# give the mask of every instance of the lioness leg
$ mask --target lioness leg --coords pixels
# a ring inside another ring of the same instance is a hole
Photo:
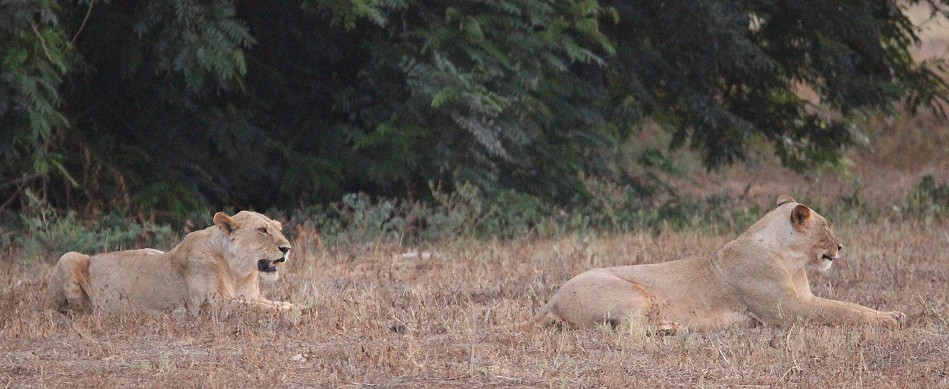
[[[288,302],[278,301],[269,300],[264,298],[260,298],[255,301],[246,301],[245,303],[256,307],[262,309],[266,310],[285,311],[300,307],[299,305],[293,304]]]
[[[905,320],[905,315],[900,312],[882,312],[853,303],[814,297],[806,299],[796,299],[785,306],[777,307],[777,318],[784,323],[797,317],[813,320],[825,324],[864,324],[879,325],[894,328],[899,328]]]
[[[59,311],[75,310],[80,311],[88,309],[92,305],[87,292],[89,285],[89,270],[90,256],[75,252],[70,252],[63,255],[52,270],[47,289],[47,295],[48,301],[52,308]]]
[[[202,294],[195,294],[191,299],[187,305],[188,311],[192,314],[196,314],[204,307],[211,303],[232,310],[242,310],[247,308],[260,309],[266,311],[289,311],[295,309],[304,309],[303,305],[293,304],[288,302],[278,301],[274,301],[259,297],[255,299],[247,299],[240,297],[223,298],[220,294],[205,294],[202,298]]]

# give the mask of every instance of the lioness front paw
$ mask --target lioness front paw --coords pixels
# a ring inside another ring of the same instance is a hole
[[[659,336],[672,336],[677,334],[685,328],[677,322],[664,320],[659,322],[657,326],[656,334]]]
[[[894,318],[897,323],[898,323],[899,327],[903,327],[905,324],[907,320],[907,316],[903,313],[899,311],[892,311],[888,313],[890,314],[889,315]]]
[[[298,308],[298,306],[289,302],[277,301],[272,301],[271,303],[277,310],[284,311],[292,310],[296,308]]]
[[[903,313],[899,311],[892,311],[888,312],[884,312],[883,322],[888,326],[895,329],[902,328],[906,322],[907,316]]]

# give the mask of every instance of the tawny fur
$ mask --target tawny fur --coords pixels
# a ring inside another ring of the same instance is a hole
[[[616,324],[632,320],[661,329],[678,328],[693,330],[717,329],[729,326],[748,326],[757,324],[782,325],[801,319],[828,324],[868,324],[898,328],[905,319],[905,314],[896,311],[882,312],[852,303],[822,298],[812,295],[805,269],[806,264],[825,271],[839,255],[840,242],[830,229],[825,218],[788,196],[780,196],[777,201],[777,206],[739,236],[708,258],[681,260],[655,264],[592,269],[566,281],[533,319],[514,326],[523,329],[559,324],[575,328],[607,323]]]
[[[60,311],[145,311],[158,312],[184,308],[193,313],[206,304],[230,303],[253,306],[271,310],[290,310],[294,304],[269,300],[260,295],[258,277],[263,276],[276,278],[276,265],[285,261],[290,248],[289,242],[282,233],[280,224],[259,213],[243,211],[232,217],[220,212],[214,216],[214,225],[202,230],[189,233],[178,246],[166,253],[152,249],[131,250],[105,253],[92,256],[74,252],[64,254],[51,271],[47,291],[50,308]]]

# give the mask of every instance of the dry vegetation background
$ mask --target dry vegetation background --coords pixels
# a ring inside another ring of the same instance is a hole
[[[905,200],[912,186],[928,173],[939,182],[949,182],[949,130],[941,120],[923,116],[867,119],[865,144],[850,150],[848,173],[826,171],[796,176],[766,159],[758,167],[738,166],[710,174],[681,155],[685,178],[669,178],[681,193],[699,199],[712,195],[724,197],[734,207],[758,206],[766,210],[777,195],[786,193],[813,204],[830,219],[846,247],[843,258],[827,274],[810,274],[815,294],[887,310],[901,310],[909,316],[907,327],[896,332],[873,328],[797,325],[790,328],[759,327],[657,337],[609,329],[515,333],[490,328],[529,318],[565,280],[591,267],[651,263],[711,254],[745,226],[687,231],[663,230],[616,235],[499,241],[449,240],[419,248],[392,243],[318,247],[313,230],[289,231],[296,249],[279,282],[265,285],[264,296],[306,304],[310,309],[302,313],[269,315],[251,311],[190,317],[172,314],[146,317],[85,315],[65,316],[42,308],[46,263],[23,264],[4,248],[0,268],[0,385],[16,387],[360,387],[677,387],[682,386],[949,387],[949,227],[938,218],[906,218],[888,215],[893,206]],[[879,210],[879,217],[836,215],[833,209],[857,195],[865,208]],[[920,55],[943,55],[947,35],[943,29],[931,33]]]
[[[665,261],[712,252],[730,238],[720,234],[677,232],[641,233],[597,239],[525,240],[501,243],[455,241],[428,248],[433,255],[403,256],[401,247],[380,245],[301,250],[279,283],[266,286],[265,295],[306,304],[311,309],[301,314],[262,314],[250,311],[224,315],[138,317],[86,315],[67,316],[41,309],[42,266],[17,267],[4,260],[0,317],[0,383],[20,387],[117,387],[140,386],[175,387],[570,387],[769,386],[790,384],[811,387],[942,387],[949,385],[949,273],[944,250],[949,244],[949,234],[942,224],[885,221],[874,223],[857,222],[836,227],[849,247],[830,273],[811,277],[816,294],[877,308],[902,310],[910,317],[906,328],[896,333],[881,329],[803,325],[786,328],[763,327],[657,337],[604,328],[582,331],[549,330],[524,333],[493,331],[489,327],[526,319],[549,297],[558,284],[589,267]]]

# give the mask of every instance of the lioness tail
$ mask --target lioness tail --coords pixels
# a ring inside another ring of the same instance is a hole
[[[497,328],[510,331],[522,331],[531,330],[539,328],[544,328],[556,322],[557,320],[550,312],[547,306],[545,306],[532,318],[526,321]]]

